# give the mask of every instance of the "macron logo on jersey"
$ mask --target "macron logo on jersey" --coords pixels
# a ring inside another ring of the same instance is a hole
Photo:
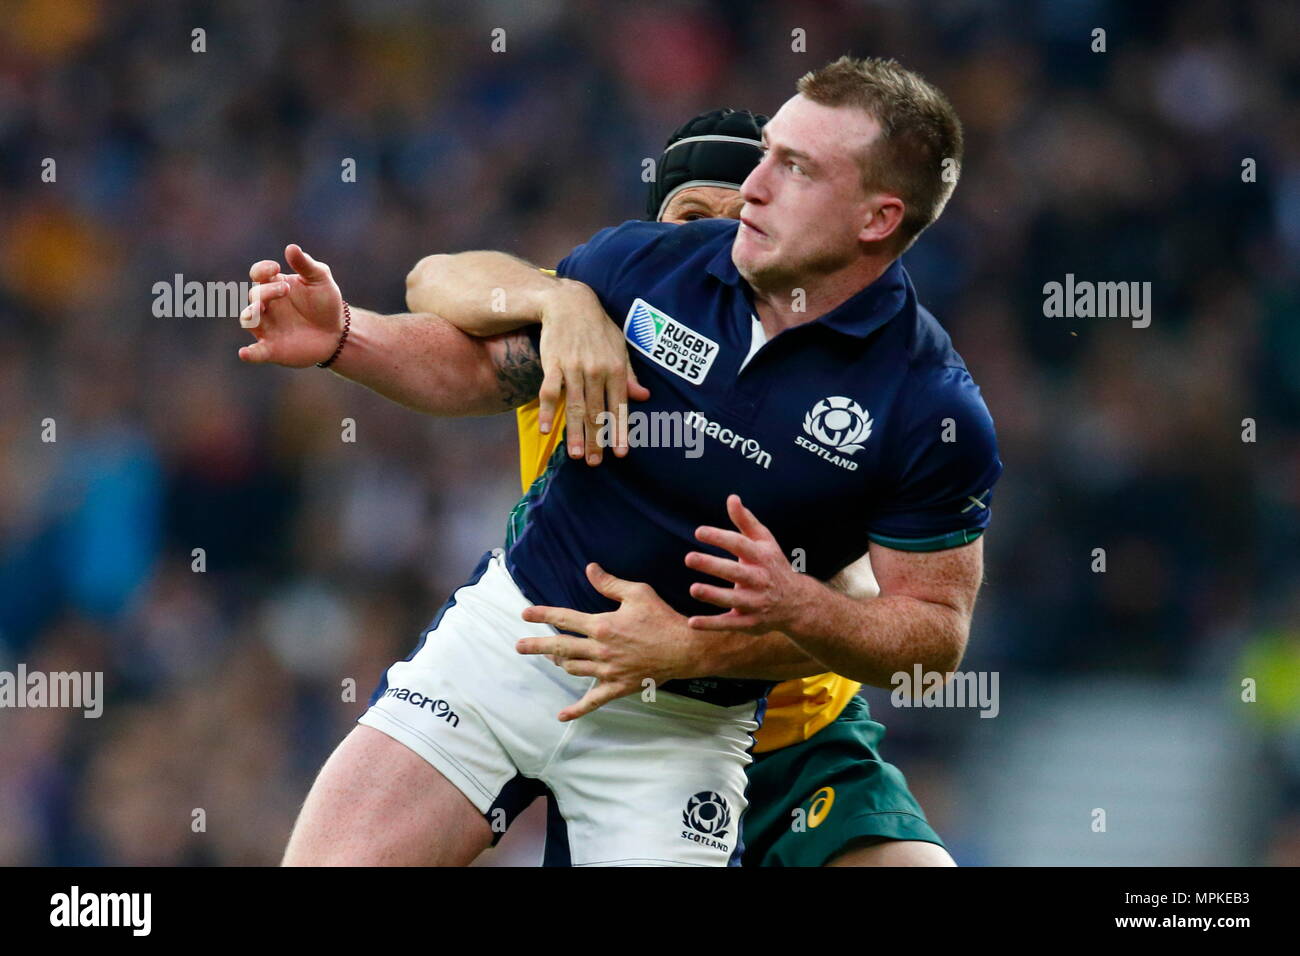
[[[707,375],[718,353],[718,343],[680,323],[638,297],[632,304],[625,322],[625,335],[629,342],[652,361],[694,384],[700,384]]]

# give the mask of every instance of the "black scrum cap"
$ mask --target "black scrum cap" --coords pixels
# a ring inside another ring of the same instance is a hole
[[[657,220],[668,202],[678,192],[692,186],[719,186],[737,189],[761,159],[760,132],[769,117],[747,111],[720,109],[698,115],[676,130],[669,139],[659,162],[656,179],[650,186],[646,210],[648,219]]]

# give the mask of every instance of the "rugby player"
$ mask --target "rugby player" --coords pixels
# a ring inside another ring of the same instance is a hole
[[[912,664],[946,672],[960,660],[978,587],[991,490],[1000,472],[991,420],[965,367],[933,317],[921,307],[897,256],[937,217],[952,190],[961,152],[960,126],[941,93],[890,61],[844,59],[807,76],[764,131],[767,154],[742,185],[742,223],[709,220],[678,226],[638,222],[603,231],[560,263],[556,279],[501,253],[457,255],[440,312],[481,317],[507,289],[506,322],[541,322],[600,310],[632,321],[636,375],[651,387],[646,406],[702,420],[719,447],[694,462],[669,449],[640,449],[635,466],[618,456],[603,469],[583,469],[558,455],[512,516],[505,551],[492,552],[441,612],[410,659],[394,665],[370,709],[327,763],[310,793],[286,853],[287,863],[466,863],[492,840],[492,823],[547,786],[571,863],[734,863],[748,743],[770,682],[727,677],[664,683],[654,699],[611,699],[584,719],[546,726],[545,713],[589,698],[599,681],[555,668],[502,639],[518,614],[539,638],[569,630],[596,638],[648,627],[675,641],[681,626],[714,631],[718,644],[762,642],[769,679],[806,673],[810,662],[877,684]],[[240,351],[245,361],[325,365],[398,401],[441,414],[484,413],[518,405],[538,378],[538,360],[507,338],[475,340],[430,317],[350,312],[327,268],[291,245],[285,255],[296,275],[282,276],[274,261],[253,266],[256,343]],[[869,548],[882,595],[857,601],[821,584]],[[793,571],[780,543],[805,549],[809,574]],[[677,343],[670,363],[656,347],[663,336]],[[691,571],[723,579],[730,589],[700,582]],[[436,355],[445,363],[436,375],[421,361]],[[412,351],[418,374],[395,360]],[[566,378],[571,423],[575,387]]]
[[[829,672],[782,682],[769,693],[762,726],[755,736],[754,761],[747,769],[749,805],[742,820],[745,866],[786,866],[955,865],[895,766],[884,761],[876,750],[886,728],[871,718],[866,701],[856,695],[862,684]],[[715,110],[693,118],[669,136],[647,195],[647,219],[677,224],[710,218],[738,219],[743,205],[739,186],[761,159],[761,128],[768,118],[745,111]],[[617,660],[606,660],[600,642],[565,640],[569,660],[602,660],[605,682],[639,691],[643,677],[662,680],[664,648],[659,634],[638,634],[635,641],[621,644]],[[547,434],[540,431],[541,399],[516,409],[523,493],[543,474],[563,432],[564,408],[551,395]],[[712,632],[685,629],[693,641],[676,645],[670,672],[693,678],[714,673]],[[830,586],[860,599],[873,598],[879,591],[866,555],[831,579]],[[438,280],[436,259],[416,266],[408,280],[407,305],[413,312],[430,311]],[[603,341],[586,328],[566,330],[568,342],[555,342],[551,353],[572,343]],[[624,347],[595,363],[619,375],[629,361]],[[549,639],[522,641],[526,653],[549,652]],[[583,458],[583,446],[575,443],[570,456]],[[474,335],[483,331],[469,323],[461,329]],[[599,463],[599,444],[589,449]],[[559,355],[557,366],[574,366]]]

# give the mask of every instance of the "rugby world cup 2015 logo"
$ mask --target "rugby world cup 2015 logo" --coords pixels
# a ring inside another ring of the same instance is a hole
[[[625,335],[630,345],[654,362],[689,382],[698,385],[704,380],[718,354],[718,343],[675,319],[638,297],[633,302],[625,322]]]
[[[726,839],[731,819],[731,813],[726,799],[718,793],[710,791],[703,791],[693,795],[688,801],[682,817],[683,826],[682,837],[699,843],[718,848],[726,848],[722,841]]]
[[[847,457],[861,450],[871,434],[874,423],[868,412],[851,399],[843,396],[832,396],[819,401],[805,416],[802,429],[817,442],[810,442],[802,436],[795,437],[796,444],[848,470],[856,470],[858,465]]]

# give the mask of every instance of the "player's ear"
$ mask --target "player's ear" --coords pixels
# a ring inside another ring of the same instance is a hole
[[[905,208],[903,201],[898,197],[891,194],[882,193],[871,196],[866,206],[866,218],[859,235],[859,241],[877,243],[887,239],[895,233],[902,224]]]

